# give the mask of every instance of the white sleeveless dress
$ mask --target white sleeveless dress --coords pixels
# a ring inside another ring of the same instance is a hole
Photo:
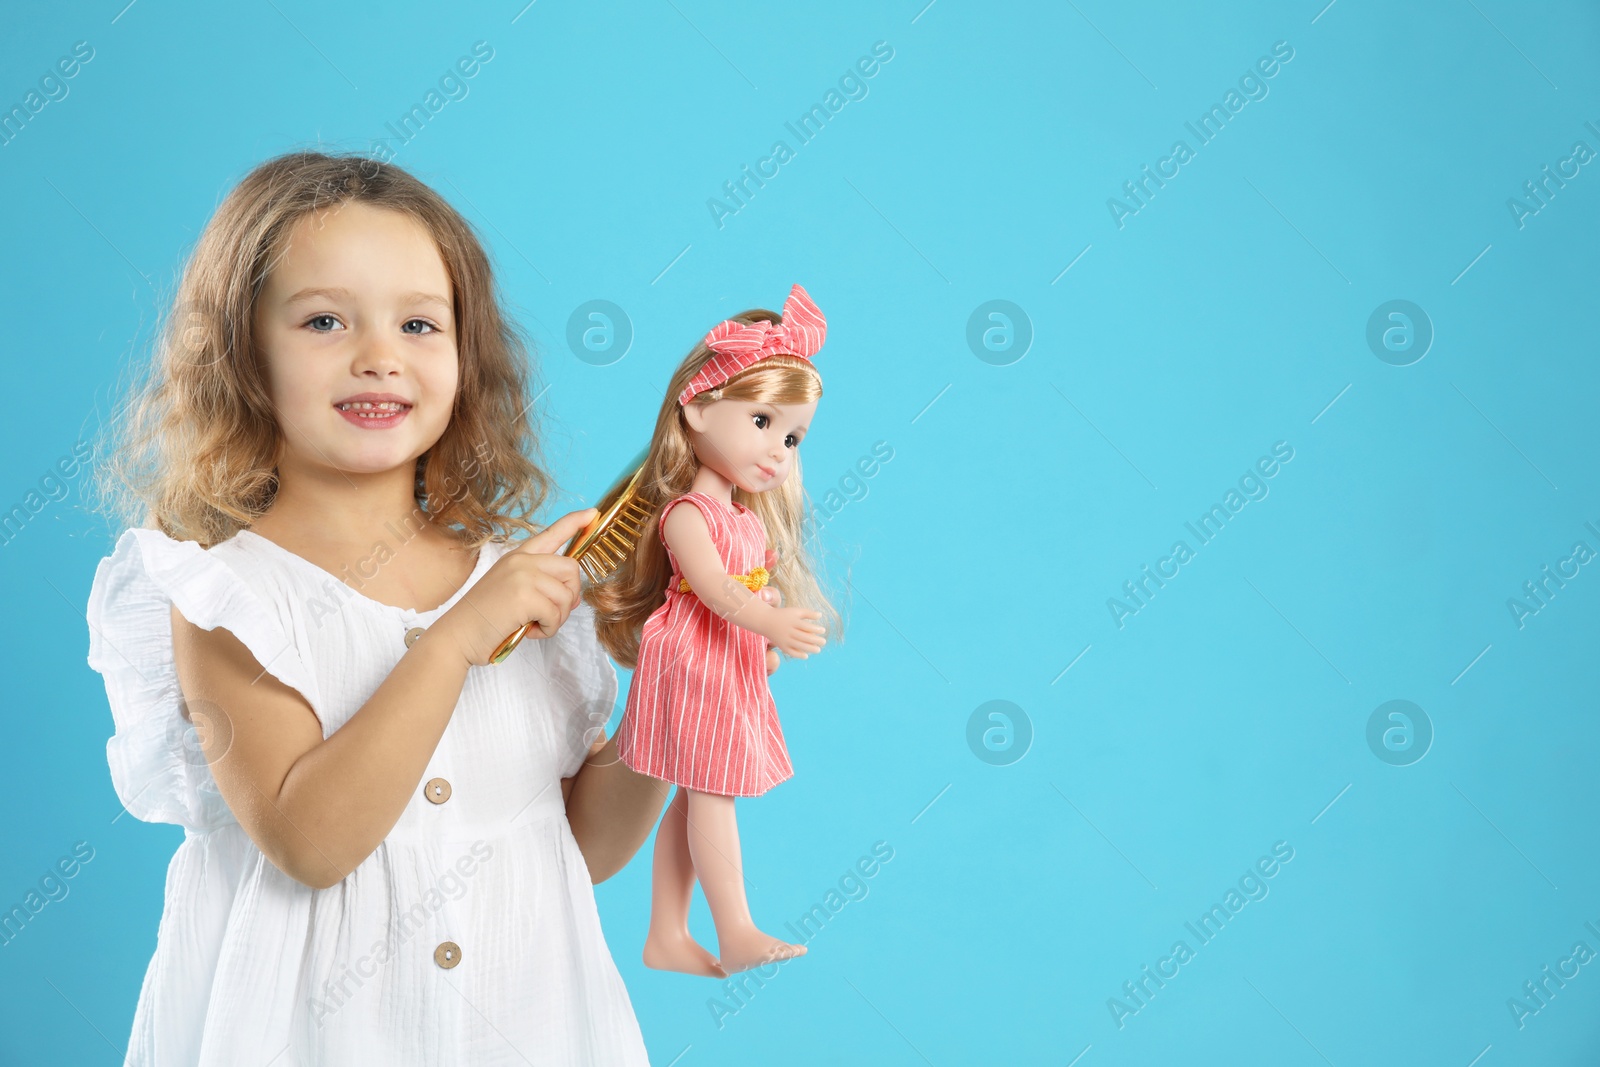
[[[468,582],[441,606],[424,613],[377,603],[309,561],[248,530],[208,550],[151,529],[129,529],[98,565],[88,603],[89,665],[103,675],[116,729],[107,749],[112,782],[127,812],[144,821],[181,824],[186,835],[170,862],[156,950],[143,980],[125,1064],[140,1067],[179,1067],[539,1064],[632,1065],[649,1063],[630,1000],[604,940],[587,868],[568,823],[558,779],[574,775],[617,698],[617,674],[595,638],[592,609],[581,603],[553,638],[526,640],[501,664],[469,668],[460,701],[407,807],[385,841],[338,885],[317,891],[286,876],[255,846],[221,798],[192,725],[184,720],[173,661],[169,603],[198,627],[233,632],[266,670],[304,696],[329,736],[358,710],[405,654],[407,632],[433,624],[515,543],[484,544]]]

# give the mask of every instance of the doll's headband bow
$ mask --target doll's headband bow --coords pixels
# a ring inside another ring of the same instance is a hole
[[[808,359],[822,347],[826,333],[826,319],[801,285],[795,283],[781,310],[782,323],[763,321],[747,323],[731,319],[719,323],[704,336],[704,344],[716,353],[679,395],[679,405],[687,404],[696,394],[720,385],[744,369],[774,354],[788,354]]]

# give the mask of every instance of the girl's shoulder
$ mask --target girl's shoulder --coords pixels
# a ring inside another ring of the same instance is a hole
[[[207,549],[194,541],[175,539],[156,529],[136,528],[123,531],[112,552],[97,564],[85,614],[89,631],[88,665],[103,676],[116,730],[106,747],[114,786],[126,809],[138,819],[204,829],[232,820],[215,786],[178,685],[173,657],[171,608],[176,607],[185,620],[202,629],[226,628],[246,647],[267,672],[301,693],[315,710],[322,708],[315,677],[290,634],[282,604],[275,601],[269,563],[234,538]]]

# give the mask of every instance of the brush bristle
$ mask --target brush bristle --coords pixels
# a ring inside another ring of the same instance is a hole
[[[645,529],[649,518],[649,511],[637,496],[632,496],[623,503],[579,556],[580,565],[593,581],[602,581],[614,571],[632,552]]]

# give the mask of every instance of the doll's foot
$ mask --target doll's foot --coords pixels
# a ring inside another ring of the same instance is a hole
[[[650,968],[718,978],[727,977],[727,972],[721,967],[717,958],[699,944],[685,931],[672,935],[660,935],[653,931],[648,934],[643,951],[643,963]]]
[[[806,954],[807,950],[804,945],[789,943],[766,934],[752,925],[746,929],[734,932],[725,937],[719,933],[719,960],[723,969],[730,974]]]

